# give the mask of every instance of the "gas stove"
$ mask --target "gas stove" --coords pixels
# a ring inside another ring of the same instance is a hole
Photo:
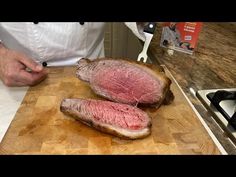
[[[208,111],[212,114],[212,116],[221,127],[221,128],[227,132],[231,140],[235,143],[236,143],[236,88],[232,88],[228,89],[215,89],[203,90],[199,90],[196,95],[203,104]]]

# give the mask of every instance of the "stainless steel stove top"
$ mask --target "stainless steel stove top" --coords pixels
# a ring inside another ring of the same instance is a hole
[[[212,116],[225,131],[226,131],[233,142],[236,143],[236,92],[236,88],[231,88],[229,89],[215,89],[203,90],[199,90],[196,95],[203,104],[208,111],[211,112]]]

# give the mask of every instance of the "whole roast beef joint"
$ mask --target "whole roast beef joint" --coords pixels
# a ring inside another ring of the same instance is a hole
[[[98,59],[94,61],[90,61],[89,59],[83,59],[79,60],[76,74],[78,78],[89,83],[92,90],[98,95],[115,102],[124,103],[134,105],[157,105],[157,107],[163,102],[167,94],[171,94],[170,91],[170,87],[171,81],[160,68],[155,67],[151,65],[144,64],[140,62],[136,62],[127,60],[117,59],[104,58],[102,59]],[[171,100],[164,102],[168,104]]]
[[[157,108],[162,104],[169,104],[173,101],[174,96],[170,89],[171,81],[165,74],[163,68],[130,60],[118,59],[104,58],[91,61],[88,59],[84,58],[79,60],[76,71],[76,75],[79,79],[88,83],[93,91],[98,95],[107,99],[107,101],[88,99],[82,99],[78,98],[70,99],[64,99],[61,103],[60,108],[62,112],[75,118],[85,124],[105,133],[111,134],[123,138],[132,139],[143,138],[147,136],[151,133],[151,119],[146,112],[142,111],[138,106],[154,106]]]

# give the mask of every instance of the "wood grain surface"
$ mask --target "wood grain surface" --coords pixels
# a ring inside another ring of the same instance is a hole
[[[173,103],[169,105],[163,105],[158,109],[145,108],[144,110],[149,114],[152,119],[152,134],[146,138],[138,140],[126,140],[102,133],[77,121],[71,117],[67,116],[60,112],[60,104],[63,98],[88,98],[101,99],[93,93],[88,84],[79,80],[75,76],[75,68],[71,67],[65,67],[63,68],[50,68],[48,78],[40,84],[29,89],[9,128],[0,145],[0,154],[220,154],[219,150],[212,140],[178,87],[174,81],[172,81],[171,89],[175,95],[175,99]]]

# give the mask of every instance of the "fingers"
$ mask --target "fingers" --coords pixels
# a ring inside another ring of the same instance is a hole
[[[47,74],[45,69],[39,64],[33,60],[23,54],[14,51],[7,50],[1,53],[0,64],[0,78],[6,86],[31,86],[36,84],[40,82],[46,78]],[[30,68],[31,72],[30,73],[26,71],[26,68]]]
[[[46,78],[47,74],[46,70],[44,70],[40,72],[30,72],[30,73],[26,71],[24,66],[21,63],[17,62],[13,64],[10,65],[12,66],[8,66],[6,70],[4,79],[3,80],[4,84],[11,87],[14,86],[31,86],[35,85],[39,83]]]
[[[43,69],[42,65],[36,62],[32,59],[22,54],[18,54],[17,52],[17,57],[16,59],[24,65],[32,70],[32,71],[37,72],[41,72]]]
[[[44,72],[40,73],[30,73],[24,70],[19,71],[21,72],[16,73],[16,75],[12,75],[3,79],[3,81],[5,85],[10,87],[17,86],[33,86],[39,83],[44,80],[47,76],[47,73]]]
[[[12,84],[8,86],[15,87],[19,87],[28,86],[24,83],[19,81],[14,81],[10,83]]]
[[[16,81],[23,83],[26,85],[32,86],[37,84],[39,83],[46,78],[47,74],[46,70],[43,68],[41,64],[39,64],[33,60],[27,57],[27,56],[21,55],[23,56],[19,56],[19,60],[18,61],[22,63],[19,63],[20,68],[19,72],[16,77],[15,76]],[[32,71],[30,72],[26,71],[24,66],[25,66],[31,69]]]
[[[17,76],[16,79],[16,81],[21,82],[26,84],[24,85],[27,85],[31,86],[35,85],[39,83],[46,78],[47,74],[45,71],[39,73],[35,72],[30,72],[30,73],[24,70],[20,70],[20,71]]]
[[[9,87],[24,86],[26,86],[26,84],[22,82],[16,81],[13,79],[9,78],[5,78],[2,80],[5,85]]]

